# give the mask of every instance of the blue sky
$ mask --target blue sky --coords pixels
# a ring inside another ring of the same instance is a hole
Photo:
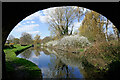
[[[46,21],[49,16],[46,15],[47,11],[51,11],[51,12],[57,7],[52,7],[54,8],[50,8],[43,10],[38,11],[30,15],[25,18],[20,22],[16,25],[9,35],[12,35],[17,38],[20,38],[22,33],[25,32],[32,34],[33,39],[36,34],[37,34],[41,36],[41,40],[42,39],[47,36],[50,36],[50,30],[49,32],[48,27],[49,27]],[[73,23],[75,27],[74,26],[74,31],[78,29],[79,28],[81,23],[78,23],[77,21],[73,21],[75,22]]]
[[[46,15],[48,11],[51,12],[53,12],[56,7],[52,7],[54,8],[50,8],[38,11],[30,15],[25,18],[20,22],[16,25],[9,35],[12,35],[17,38],[20,38],[22,33],[25,32],[30,33],[34,39],[35,34],[36,35],[37,34],[41,36],[41,40],[42,39],[47,36],[50,36],[50,31],[48,29],[49,27],[47,23],[47,18],[50,16]],[[80,28],[81,22],[77,22],[77,20],[76,20],[73,22],[74,26],[73,32],[77,30],[78,30],[79,26]],[[82,16],[81,21],[83,18]],[[110,30],[112,30],[111,28]]]
[[[12,35],[17,38],[20,38],[22,33],[25,32],[30,33],[32,35],[33,39],[36,34],[37,34],[41,36],[41,38],[45,38],[43,37],[48,36],[50,35],[50,31],[48,29],[48,24],[43,20],[45,19],[40,19],[40,17],[43,18],[44,16],[44,15],[40,13],[43,11],[39,11],[35,13],[34,13],[31,15],[27,17],[17,24],[14,28],[9,35]]]

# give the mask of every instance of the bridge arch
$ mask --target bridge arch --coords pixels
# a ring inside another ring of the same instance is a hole
[[[3,15],[2,19],[3,17],[2,36],[2,47],[3,47],[6,40],[9,34],[17,23],[18,23],[22,20],[29,15],[32,15],[30,14],[37,12],[35,11],[46,9],[52,7],[66,6],[70,6],[72,5],[86,8],[92,10],[93,10],[103,15],[113,22],[113,23],[118,29],[120,32],[118,24],[119,25],[120,25],[118,16],[119,13],[118,12],[119,7],[118,3],[107,3],[109,4],[103,3],[75,3],[77,2],[71,3],[62,3],[56,2],[58,3],[3,3]],[[3,72],[5,69],[5,63],[4,65],[5,61],[4,62],[5,58],[4,52],[3,51],[2,57],[3,61],[2,59],[3,67]],[[109,10],[113,9],[112,10],[112,11]],[[4,77],[4,72],[3,75]],[[44,5],[46,6],[43,6]]]

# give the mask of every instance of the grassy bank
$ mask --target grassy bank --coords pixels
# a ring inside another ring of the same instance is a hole
[[[20,58],[16,57],[16,52],[19,52],[31,46],[32,45],[25,46],[17,45],[13,45],[13,48],[8,48],[4,49],[4,50],[6,57],[6,66],[7,74],[7,78],[41,78],[41,71],[38,67],[38,66],[31,62],[27,60]]]

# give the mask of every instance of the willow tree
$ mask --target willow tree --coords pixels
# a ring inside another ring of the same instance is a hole
[[[103,22],[105,20],[102,18],[102,14],[101,16],[100,14],[93,11],[88,11],[90,12],[87,12],[83,21],[82,20],[82,24],[79,29],[79,34],[85,36],[86,37],[91,41],[98,41],[103,40],[101,41],[105,40],[105,35],[103,25],[105,24],[100,22]]]
[[[49,29],[50,29],[52,33],[59,37],[65,35],[71,35],[72,34],[74,25],[73,24],[74,20],[78,18],[77,14],[78,14],[77,8],[76,8],[72,6],[66,6],[68,7],[63,7],[55,8],[54,11],[49,12],[48,10],[47,15],[49,16],[47,21],[50,27]],[[71,29],[71,30],[70,32],[68,28],[71,26],[72,26]],[[83,13],[79,11],[79,15],[80,17],[80,13]]]

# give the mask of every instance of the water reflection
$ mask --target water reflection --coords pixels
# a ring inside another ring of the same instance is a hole
[[[31,51],[33,50],[30,49],[25,50],[21,55],[21,58],[29,59],[31,56]],[[19,56],[19,55],[18,54],[18,56]]]
[[[62,51],[62,52],[58,50],[58,51],[47,48],[43,48],[35,47],[34,48],[30,48],[27,50],[18,55],[17,57],[24,58],[28,60],[29,60],[37,65],[38,65],[38,66],[42,71],[43,78],[83,78],[84,76],[80,73],[80,69],[83,69],[83,67],[82,67],[80,59],[75,55],[71,53],[69,53],[69,54]]]
[[[102,78],[103,79],[105,77],[109,77],[105,75],[109,75],[109,73],[110,71],[107,72],[106,73],[104,68],[108,66],[105,65],[109,62],[108,60],[103,58],[102,56],[101,58],[101,54],[86,54],[82,53],[84,54],[79,53],[79,54],[74,53],[70,53],[60,50],[55,50],[48,48],[47,48],[34,47],[30,48],[26,50],[17,56],[18,57],[26,59],[34,63],[41,69],[42,73],[42,77],[45,78],[86,78],[92,80],[97,80]],[[111,68],[114,70],[113,68],[115,67]],[[111,65],[113,65],[112,63]]]
[[[52,58],[51,61],[51,62],[48,66],[50,70],[51,71],[45,72],[48,73],[46,76],[47,77],[51,76],[49,77],[60,78],[71,78],[72,77],[73,79],[74,75],[74,72],[73,74],[74,70],[74,69],[67,66],[69,65],[64,64],[59,58],[55,59],[56,58]]]

